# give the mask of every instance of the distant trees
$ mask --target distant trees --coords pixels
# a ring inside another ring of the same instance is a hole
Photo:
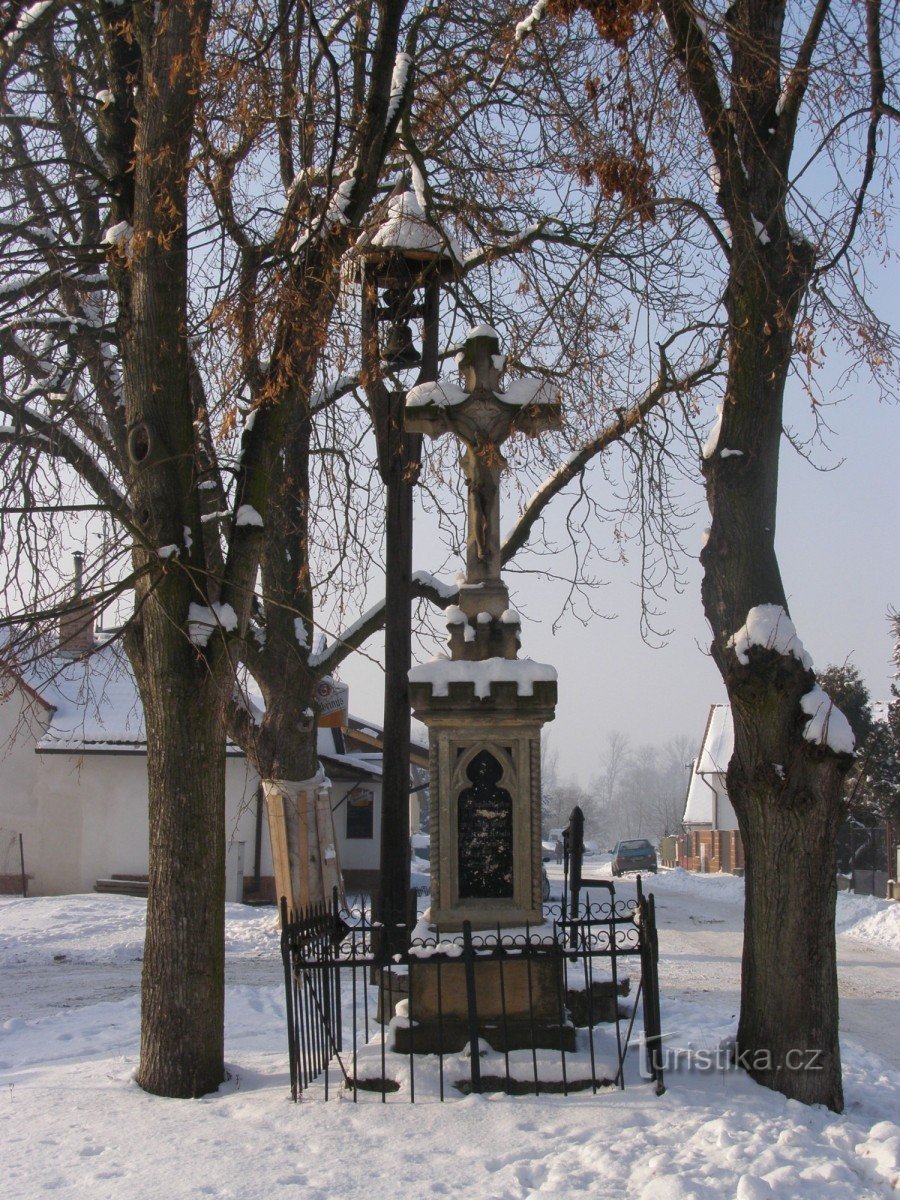
[[[678,831],[683,814],[691,753],[691,740],[685,736],[674,738],[662,746],[643,744],[631,748],[625,735],[615,731],[608,735],[606,754],[600,763],[600,769],[590,785],[590,806],[585,810],[589,829],[611,846],[621,838],[644,837],[656,842],[659,838]]]
[[[545,755],[543,769],[544,829],[566,825],[573,806],[580,806],[585,816],[586,835],[604,848],[611,847],[616,841],[630,837],[645,837],[654,841],[679,829],[684,808],[692,743],[687,736],[673,738],[661,747],[644,744],[632,747],[626,734],[612,730],[605,738],[605,751],[587,787],[559,774],[557,752],[551,748]]]

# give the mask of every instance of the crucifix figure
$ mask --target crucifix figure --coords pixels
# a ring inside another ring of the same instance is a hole
[[[532,378],[513,381],[503,393],[499,387],[504,365],[498,333],[483,324],[469,331],[459,362],[465,386],[440,381],[413,388],[406,401],[406,429],[435,437],[451,432],[466,445],[461,461],[468,488],[468,521],[466,555],[466,580],[461,591],[460,607],[469,615],[485,611],[498,618],[508,606],[508,595],[501,578],[500,479],[507,464],[500,447],[517,430],[532,436],[561,423],[561,411],[555,388],[542,380]]]

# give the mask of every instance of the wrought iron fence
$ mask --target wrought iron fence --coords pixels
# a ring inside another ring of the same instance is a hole
[[[611,882],[582,880],[576,838],[570,837],[563,904],[545,907],[545,924],[516,931],[496,929],[445,931],[420,920],[404,953],[388,958],[376,951],[371,916],[364,906],[340,907],[336,891],[332,903],[291,915],[282,904],[282,943],[287,1007],[291,1095],[296,1101],[314,1088],[324,1099],[375,1092],[384,1103],[392,1094],[403,1100],[491,1090],[515,1094],[624,1088],[629,1073],[652,1083],[658,1095],[664,1090],[661,1054],[655,916],[652,897],[644,896],[639,879],[635,899],[618,900]],[[641,1008],[644,1060],[633,1069],[626,1058]],[[598,901],[589,892],[598,886],[604,894]],[[636,989],[628,1006],[635,971]]]

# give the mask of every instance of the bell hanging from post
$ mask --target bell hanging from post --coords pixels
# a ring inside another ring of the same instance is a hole
[[[418,309],[413,300],[413,283],[411,279],[407,285],[386,289],[383,296],[385,303],[381,311],[388,326],[387,336],[378,356],[385,367],[397,369],[416,366],[421,362],[421,355],[414,343],[410,319],[418,315]],[[402,263],[404,270],[408,271],[407,264]]]
[[[389,198],[380,223],[364,233],[353,251],[361,263],[360,278],[363,283],[362,321],[364,366],[367,355],[370,370],[374,369],[376,358],[387,371],[421,366],[427,360],[430,379],[437,376],[438,285],[455,277],[461,260],[451,237],[424,213],[415,192],[402,182]],[[412,322],[423,318],[423,348],[415,345]]]
[[[421,361],[421,355],[414,343],[411,326],[405,323],[395,323],[391,325],[386,344],[381,348],[380,358],[385,367],[397,369],[417,366]]]

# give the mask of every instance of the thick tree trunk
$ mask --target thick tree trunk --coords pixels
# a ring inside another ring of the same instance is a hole
[[[803,285],[784,264],[777,264],[767,279],[744,247],[745,272],[728,294],[731,337],[729,375],[718,442],[703,464],[712,519],[709,538],[702,554],[704,607],[714,634],[712,653],[727,688],[734,723],[735,750],[727,775],[729,795],[737,815],[746,852],[746,892],[739,1061],[758,1081],[801,1101],[842,1109],[835,937],[835,844],[841,806],[842,782],[851,759],[805,739],[806,718],[799,700],[814,684],[814,675],[797,655],[768,646],[751,647],[744,663],[728,643],[757,605],[780,606],[787,621],[787,605],[775,550],[776,502],[784,384],[791,355],[792,323]]]
[[[185,530],[200,530],[187,330],[187,193],[192,132],[210,10],[203,0],[183,0],[136,13],[135,35],[143,56],[135,137],[133,234],[130,244],[129,285],[120,291],[120,329],[132,507],[141,535],[135,546],[138,611],[127,632],[127,647],[141,690],[147,732],[150,836],[147,932],[143,972],[140,1083],[148,1091],[172,1097],[196,1096],[219,1087],[223,1077],[224,913],[224,749],[223,696],[229,678],[226,647],[215,632],[204,652],[190,642],[187,628],[190,602],[209,603],[209,578],[199,536],[190,551]],[[184,547],[183,558],[168,567],[158,556],[159,546]]]
[[[196,656],[187,644],[170,655],[171,672],[154,671],[144,696],[148,751],[150,842],[150,869],[142,989],[141,1057],[138,1082],[148,1092],[173,1097],[195,1097],[216,1089],[223,1080],[225,841],[224,793],[225,735],[221,713],[210,682],[198,681],[196,666],[178,659]],[[186,640],[177,629],[170,636]]]
[[[822,1103],[839,1112],[843,1105],[838,1029],[838,1002],[834,925],[836,886],[834,845],[840,814],[828,787],[807,790],[792,804],[773,803],[773,796],[756,795],[741,781],[739,768],[729,771],[729,793],[743,814],[740,821],[747,863],[741,1011],[738,1033],[738,1061],[761,1083],[805,1103]]]

